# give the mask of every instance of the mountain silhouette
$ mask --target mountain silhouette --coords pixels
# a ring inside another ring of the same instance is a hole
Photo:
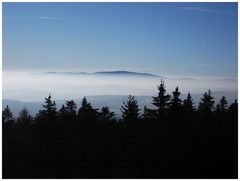
[[[103,75],[110,76],[108,75],[113,76],[136,76],[153,77],[160,77],[159,75],[148,73],[135,72],[127,71],[103,71],[90,73],[84,72],[57,72],[52,71],[48,72],[45,73],[49,74],[60,74],[77,75]]]

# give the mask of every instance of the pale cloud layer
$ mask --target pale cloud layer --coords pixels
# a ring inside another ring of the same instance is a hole
[[[232,15],[238,15],[234,12],[221,10],[206,8],[207,7],[175,7],[179,10],[186,11],[194,11],[203,12],[214,13]]]
[[[82,75],[59,74],[27,73],[22,72],[22,73],[3,72],[3,84],[4,98],[13,99],[23,100],[21,93],[21,90],[29,89],[37,91],[48,92],[54,93],[58,99],[66,99],[77,98],[82,96],[101,95],[147,95],[151,96],[157,94],[157,86],[161,82],[161,77],[151,77],[153,78],[146,77],[128,76],[130,77],[122,76],[104,76]],[[178,85],[181,91],[181,92],[186,94],[190,91],[192,93],[203,93],[210,89],[214,91],[237,92],[237,80],[229,79],[221,79],[217,80],[205,79],[176,78],[170,78],[164,77],[165,84],[168,92],[171,93]],[[9,93],[15,90],[14,97]],[[41,99],[43,98],[36,95],[36,99]]]
[[[40,20],[64,20],[65,18],[60,17],[46,16],[3,16],[3,18],[10,18],[21,19],[25,19]]]

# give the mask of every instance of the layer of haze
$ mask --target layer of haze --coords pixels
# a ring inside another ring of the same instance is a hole
[[[158,92],[157,87],[160,83],[161,77],[128,76],[115,76],[77,75],[56,74],[38,73],[40,74],[32,73],[21,73],[3,72],[3,97],[6,99],[12,99],[26,101],[41,101],[50,93],[53,95],[54,99],[67,99],[80,98],[84,96],[99,95],[145,95],[156,96]],[[170,93],[174,90],[176,86],[179,86],[181,92],[185,94],[189,91],[192,93],[203,93],[210,89],[213,91],[237,92],[237,80],[231,79],[203,79],[169,78],[165,77],[164,79],[168,93]]]

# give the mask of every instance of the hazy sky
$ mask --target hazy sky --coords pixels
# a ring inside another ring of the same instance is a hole
[[[3,3],[3,71],[18,70],[26,71],[47,70],[55,71],[62,70],[86,71],[105,70],[116,70],[143,71],[165,75],[198,76],[207,76],[233,78],[237,78],[237,3],[8,3]]]

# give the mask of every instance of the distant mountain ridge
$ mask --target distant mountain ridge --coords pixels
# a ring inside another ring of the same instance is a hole
[[[86,72],[56,72],[53,71],[49,72],[45,72],[48,74],[61,74],[78,75],[105,75],[110,76],[108,75],[117,76],[136,76],[153,77],[160,77],[160,76],[155,74],[138,72],[126,71],[103,71],[90,73]]]
[[[108,71],[90,72],[58,72],[54,71],[44,72],[45,74],[66,75],[90,75],[95,76],[93,75],[102,76],[118,76],[139,77],[158,78],[174,80],[180,80],[197,81],[206,81],[204,80],[211,81],[228,81],[237,82],[238,80],[239,79],[231,78],[210,78],[212,79],[200,78],[182,77],[170,77],[154,74],[152,73],[127,71],[122,71],[116,70],[118,71]]]

